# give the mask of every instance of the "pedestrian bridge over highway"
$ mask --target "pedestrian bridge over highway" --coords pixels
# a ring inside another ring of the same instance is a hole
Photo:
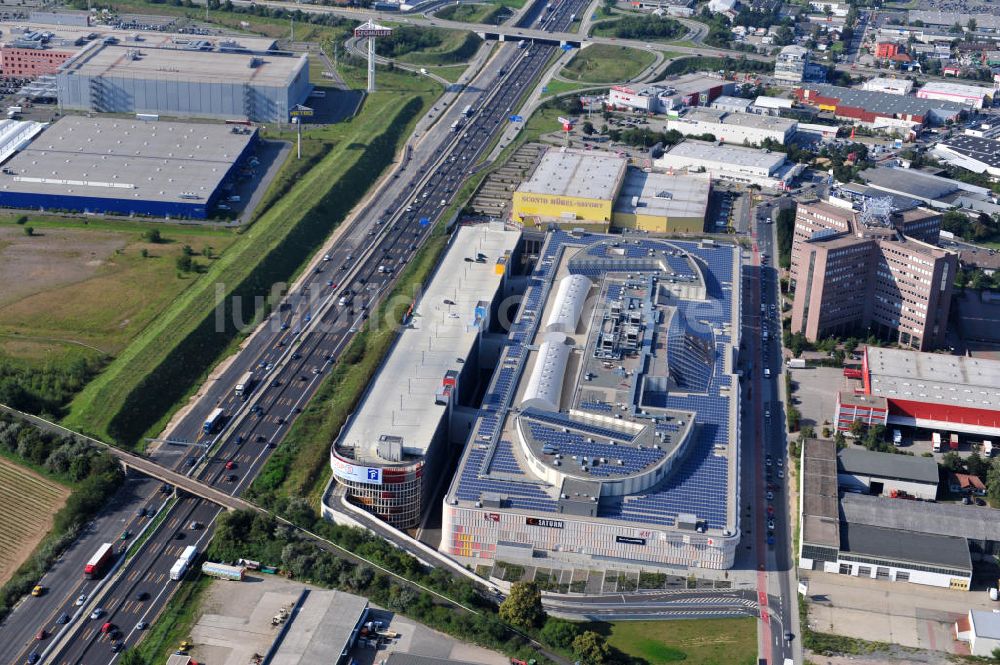
[[[24,413],[0,404],[0,410],[30,422],[41,429],[63,436],[69,436],[105,449],[119,460],[126,469],[131,468],[143,474],[173,486],[188,493],[211,502],[228,510],[250,510],[265,512],[253,504],[228,494],[197,480],[171,470],[149,459],[68,429],[39,417]]]

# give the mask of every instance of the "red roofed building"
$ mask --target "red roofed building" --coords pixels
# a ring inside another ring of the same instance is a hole
[[[881,42],[876,45],[875,57],[879,59],[886,59],[891,58],[900,52],[900,44],[893,42]]]

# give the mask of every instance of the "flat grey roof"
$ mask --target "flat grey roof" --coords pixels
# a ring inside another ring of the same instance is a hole
[[[923,400],[971,408],[1000,410],[1000,361],[977,357],[958,356],[892,349],[867,347],[868,367],[871,377],[872,393],[890,398]]]
[[[908,21],[911,26],[914,21],[919,20],[928,25],[952,26],[957,22],[961,25],[966,26],[970,18],[975,19],[979,28],[989,28],[996,29],[1000,28],[1000,16],[983,13],[972,14],[927,10],[908,10]]]
[[[272,665],[327,665],[338,662],[352,635],[368,608],[368,599],[339,591],[310,588],[299,610],[292,615],[288,629],[271,661]]]
[[[851,493],[845,493],[840,502],[844,519],[853,523],[956,537],[982,542],[1000,542],[1000,520],[994,518],[994,510],[987,507],[969,506],[957,504],[902,500]]]
[[[447,410],[447,406],[435,404],[435,396],[448,370],[462,370],[456,359],[469,357],[480,331],[476,323],[476,306],[482,300],[492,300],[503,278],[496,270],[497,259],[516,246],[520,233],[503,229],[502,223],[461,227],[456,233],[433,279],[415,307],[411,321],[402,331],[360,404],[336,441],[336,449],[343,455],[346,449],[353,449],[353,459],[364,462],[392,465],[392,461],[378,456],[378,444],[381,436],[400,437],[409,464],[414,456],[422,456],[434,441],[434,434]],[[486,257],[485,262],[465,261],[479,253]]]
[[[879,167],[864,170],[859,174],[861,178],[874,187],[916,197],[922,200],[936,200],[960,190],[953,181],[943,178],[911,169]]]
[[[841,525],[841,552],[887,559],[895,562],[920,564],[950,568],[971,573],[972,569],[971,557],[968,545],[964,539],[960,538],[878,527],[847,522]]]
[[[736,97],[727,95],[721,95],[712,102],[712,106],[730,106],[744,108],[749,107],[753,102],[753,100],[740,97]]]
[[[731,112],[720,109],[715,109],[696,107],[689,110],[678,119],[682,121],[705,123],[713,123],[724,125],[754,128],[775,131],[786,131],[798,125],[795,120],[775,116],[736,112]]]
[[[12,172],[0,175],[0,193],[11,192],[171,202],[187,198],[204,202],[212,194],[256,133],[233,133],[233,127],[220,124],[169,122],[100,117],[64,116],[8,161],[4,168]]]
[[[627,160],[614,153],[603,151],[587,151],[562,148],[551,148],[546,151],[531,178],[519,186],[517,191],[542,195],[567,196],[603,200],[607,201],[613,199],[627,166]]]
[[[938,484],[939,476],[937,464],[933,458],[928,458],[870,451],[856,448],[847,448],[838,452],[838,470],[843,473],[867,475],[924,483]]]
[[[613,211],[631,214],[655,215],[670,218],[705,218],[711,186],[708,176],[688,175],[671,175],[655,173],[646,173],[638,169],[628,169]]]
[[[840,547],[838,497],[837,461],[836,444],[832,440],[808,439],[804,444],[802,485],[803,499],[802,513],[803,521],[803,543],[835,548]]]
[[[692,140],[686,140],[673,147],[667,154],[675,158],[690,158],[717,162],[723,165],[737,165],[750,167],[765,168],[770,172],[779,167],[786,159],[785,154],[778,152],[767,153],[758,149],[729,145],[718,145],[708,142]]]
[[[299,70],[307,61],[307,55],[296,57],[266,54],[253,56],[249,54],[169,48],[154,48],[123,44],[119,45],[96,45],[65,66],[60,74],[88,76],[112,76],[156,80],[176,80],[189,82],[243,84],[277,87],[289,85]],[[251,58],[257,58],[260,64],[250,66]],[[133,60],[128,54],[138,51],[139,56]]]
[[[835,98],[843,105],[891,115],[925,115],[931,110],[965,111],[971,109],[969,105],[950,101],[925,99],[875,91],[869,91],[825,84],[802,84],[804,89],[816,91],[820,96]]]

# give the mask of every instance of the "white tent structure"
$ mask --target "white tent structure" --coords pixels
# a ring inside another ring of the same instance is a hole
[[[559,411],[564,377],[571,348],[565,334],[557,332],[547,333],[544,341],[541,345],[521,402],[521,409],[532,407],[548,411]]]
[[[560,281],[555,300],[545,328],[546,332],[559,332],[567,334],[574,334],[576,330],[587,296],[592,285],[592,281],[581,275],[572,274],[565,277]]]

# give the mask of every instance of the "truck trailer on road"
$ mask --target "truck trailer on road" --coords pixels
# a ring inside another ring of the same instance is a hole
[[[205,434],[210,434],[220,426],[224,418],[224,410],[221,408],[215,408],[206,419],[203,425],[203,430]]]
[[[191,564],[197,556],[197,548],[194,546],[187,546],[173,565],[170,571],[170,580],[181,580]]]
[[[246,372],[235,386],[235,395],[241,397],[245,397],[252,391],[254,383],[253,372]]]
[[[104,543],[95,553],[87,563],[84,569],[84,574],[87,579],[95,579],[100,577],[113,558],[114,554],[114,547],[113,543]]]

